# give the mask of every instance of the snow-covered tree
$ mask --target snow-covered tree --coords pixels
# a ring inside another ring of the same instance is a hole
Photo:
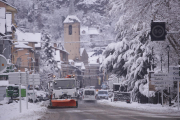
[[[163,68],[165,73],[167,70],[167,64],[165,67],[165,63],[167,63],[167,55],[166,46],[169,45],[171,46],[170,57],[170,61],[176,60],[174,62],[170,62],[171,65],[177,65],[178,61],[174,56],[178,56],[177,48],[179,45],[178,40],[179,42],[179,34],[167,34],[167,40],[163,42],[152,42],[149,36],[151,20],[158,21],[162,21],[167,22],[167,31],[179,31],[180,27],[178,17],[180,13],[180,8],[179,4],[180,4],[178,0],[171,1],[167,0],[139,0],[137,1],[133,0],[129,1],[125,0],[121,1],[117,0],[109,0],[109,16],[114,17],[118,17],[119,19],[117,22],[115,30],[118,32],[116,38],[117,42],[109,45],[103,53],[104,57],[104,61],[100,67],[104,69],[108,72],[115,74],[119,76],[124,76],[128,85],[128,89],[134,91],[134,99],[136,99],[139,92],[145,96],[147,96],[147,84],[147,80],[142,80],[147,74],[148,69],[151,70],[152,66],[152,59],[153,57],[156,67],[155,69],[156,71],[161,67],[160,60],[161,55],[163,59]],[[154,51],[152,55],[152,47]],[[145,87],[146,89],[141,89]]]
[[[41,79],[46,83],[48,81],[47,77],[48,79],[48,74],[50,74],[50,73],[57,76],[59,75],[60,69],[57,64],[58,64],[54,57],[55,49],[54,50],[53,45],[52,40],[53,42],[51,35],[50,35],[47,33],[42,33],[42,45],[40,53],[40,71]]]

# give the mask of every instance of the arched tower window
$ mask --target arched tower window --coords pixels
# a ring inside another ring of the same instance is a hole
[[[72,25],[69,25],[69,35],[72,35]]]

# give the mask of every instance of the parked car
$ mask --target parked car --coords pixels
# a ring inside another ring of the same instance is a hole
[[[94,101],[95,103],[96,99],[96,90],[94,89],[84,89],[83,91],[83,95],[82,100],[87,101]]]
[[[98,101],[100,99],[104,99],[108,100],[109,94],[108,96],[108,91],[106,90],[99,90],[97,96]]]
[[[28,93],[28,101],[32,103],[33,102],[33,98],[34,98],[34,102],[38,102],[39,100],[37,97],[37,92],[35,90],[33,94],[33,90],[29,90]]]
[[[130,103],[131,102],[130,99],[126,99],[126,103]]]

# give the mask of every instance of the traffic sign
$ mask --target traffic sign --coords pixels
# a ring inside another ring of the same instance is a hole
[[[169,69],[169,71],[180,71],[180,67],[176,66],[170,66]]]
[[[151,22],[151,32],[150,30],[151,40],[154,41],[164,41],[167,33],[166,34],[165,27],[165,22]]]
[[[163,73],[160,73],[156,74],[152,74],[151,78],[152,76],[152,78],[155,77],[167,77],[169,75],[164,73]]]
[[[9,78],[9,82],[10,84],[20,84],[20,82],[23,84],[25,84],[27,79],[26,77],[26,73],[25,72],[12,72],[12,73],[9,73],[8,79]],[[20,81],[21,80],[21,81]]]
[[[28,85],[34,85],[32,84],[36,85],[40,85],[40,75],[38,74],[30,74],[29,77]]]
[[[32,80],[36,81],[40,81],[40,75],[38,74],[30,74],[29,77],[29,81],[34,81]]]
[[[169,77],[169,79],[171,79],[173,81],[180,81],[180,77]]]
[[[170,71],[169,74],[169,76],[180,77],[180,71]]]
[[[168,75],[163,73],[160,73],[156,74],[152,74],[150,79],[153,81],[159,81],[157,80],[161,81],[164,80],[162,81],[166,80],[170,80],[168,79]]]
[[[0,73],[2,73],[6,71],[7,65],[7,59],[2,55],[0,55]]]
[[[34,85],[32,84],[36,85],[40,85],[40,81],[34,81],[34,84],[33,81],[29,81],[28,84],[29,85]]]
[[[164,83],[163,81],[151,81],[151,85],[160,85]]]

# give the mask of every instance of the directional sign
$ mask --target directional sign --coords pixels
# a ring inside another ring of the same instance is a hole
[[[2,73],[6,71],[7,65],[7,59],[2,55],[0,55],[0,73]]]
[[[34,83],[34,85],[40,85],[40,75],[38,74],[30,74],[29,77],[28,85],[33,85],[33,81]]]
[[[9,83],[12,84],[20,84],[21,82],[22,85],[26,85],[27,81],[27,74],[24,72],[11,72],[13,73],[9,73],[8,79],[9,77]]]
[[[26,73],[24,72],[11,72],[13,73],[9,73],[8,79],[9,77],[9,83],[12,84],[19,84],[20,82],[23,83],[23,84],[26,83],[27,78],[26,77]],[[21,80],[22,81],[20,81],[20,80]]]
[[[168,75],[166,74],[160,73],[158,74],[152,74],[151,77],[152,82],[154,79],[155,81],[158,80],[164,80],[162,81],[166,80],[170,80],[168,79]]]
[[[9,80],[9,84],[20,84],[20,73],[18,72],[12,72],[14,73],[9,73],[9,77],[8,75]]]
[[[180,67],[176,66],[170,66],[169,69],[169,75],[171,80],[174,81],[180,81]]]
[[[169,74],[169,76],[180,77],[180,71],[170,71]]]
[[[161,81],[151,81],[151,85],[160,85],[164,83]]]
[[[40,85],[40,81],[34,81],[34,85]],[[33,85],[33,81],[30,81],[29,83],[28,81],[28,85]]]
[[[180,77],[168,77],[173,81],[180,81]]]
[[[167,77],[168,75],[163,73],[159,73],[157,74],[152,74],[151,78],[152,76],[152,78],[155,77]]]
[[[170,66],[169,69],[169,71],[180,71],[180,67],[176,66]]]

